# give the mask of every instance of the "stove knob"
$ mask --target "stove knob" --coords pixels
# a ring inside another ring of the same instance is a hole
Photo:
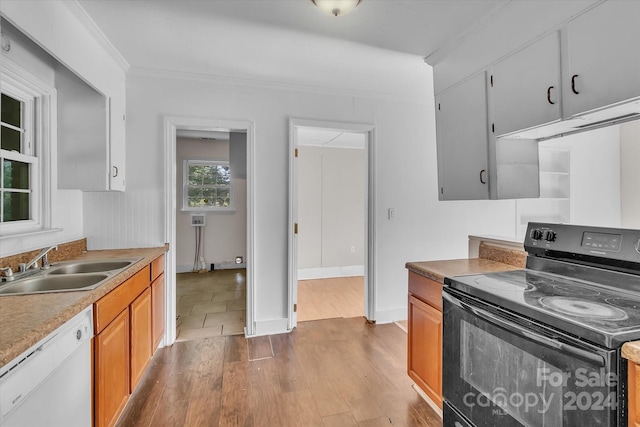
[[[546,230],[543,235],[544,240],[551,242],[555,241],[556,237],[556,233],[554,231],[550,230]]]
[[[539,240],[541,239],[543,234],[541,230],[537,229],[533,229],[530,233],[530,237],[534,240]]]

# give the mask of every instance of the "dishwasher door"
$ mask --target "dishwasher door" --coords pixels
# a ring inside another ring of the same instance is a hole
[[[92,425],[91,356],[91,339],[93,335],[92,307],[90,306],[0,370],[0,427],[36,427],[45,426],[86,427]]]

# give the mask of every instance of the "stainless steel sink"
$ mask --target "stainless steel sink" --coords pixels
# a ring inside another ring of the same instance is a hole
[[[116,275],[143,258],[129,258],[123,259],[79,260],[62,262],[51,264],[49,269],[37,271],[28,270],[27,276],[22,278],[17,277],[14,281],[0,283],[0,296],[71,291],[82,291],[95,289],[108,279]]]
[[[114,260],[112,261],[81,261],[61,263],[52,266],[50,270],[47,274],[51,275],[70,274],[103,272],[124,269],[138,260]]]
[[[0,294],[4,295],[11,294],[13,295],[18,294],[37,293],[84,290],[93,289],[111,276],[103,273],[101,274],[79,274],[57,275],[44,275],[34,276],[3,285],[0,289]]]

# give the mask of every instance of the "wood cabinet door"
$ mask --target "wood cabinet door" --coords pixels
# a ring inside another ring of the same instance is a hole
[[[165,283],[164,274],[162,274],[154,280],[151,286],[152,304],[152,326],[153,346],[153,350],[156,349],[162,339],[165,327]]]
[[[640,427],[640,367],[631,361],[628,361],[628,386],[627,390],[628,408],[628,427]]]
[[[408,374],[437,405],[442,409],[442,313],[428,304],[409,294],[408,333]]]
[[[152,319],[151,296],[151,289],[147,287],[130,305],[131,356],[130,361],[131,365],[130,386],[130,391],[133,392],[144,372],[152,356]]]
[[[559,120],[561,116],[560,55],[560,45],[559,32],[556,31],[499,62],[493,67],[491,92],[494,115],[495,135],[497,136]]]
[[[129,310],[125,309],[94,338],[95,363],[94,370],[94,401],[95,427],[102,427],[113,426],[117,420],[119,415],[124,408],[130,394],[129,368]]]
[[[486,73],[482,72],[465,82],[442,93],[436,99],[436,118],[439,200],[477,200],[490,198],[487,182],[488,170],[488,130]]]
[[[640,1],[608,1],[579,16],[568,23],[567,29],[569,70],[565,74],[563,83],[566,87],[568,114],[570,116],[640,96],[640,54],[638,50],[638,40],[640,40]]]

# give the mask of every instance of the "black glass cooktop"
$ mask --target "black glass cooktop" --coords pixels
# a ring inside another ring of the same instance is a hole
[[[616,348],[626,341],[640,339],[640,294],[598,285],[564,276],[528,269],[477,275],[461,276],[445,279],[446,285],[480,299],[538,321],[552,327],[608,348]]]

